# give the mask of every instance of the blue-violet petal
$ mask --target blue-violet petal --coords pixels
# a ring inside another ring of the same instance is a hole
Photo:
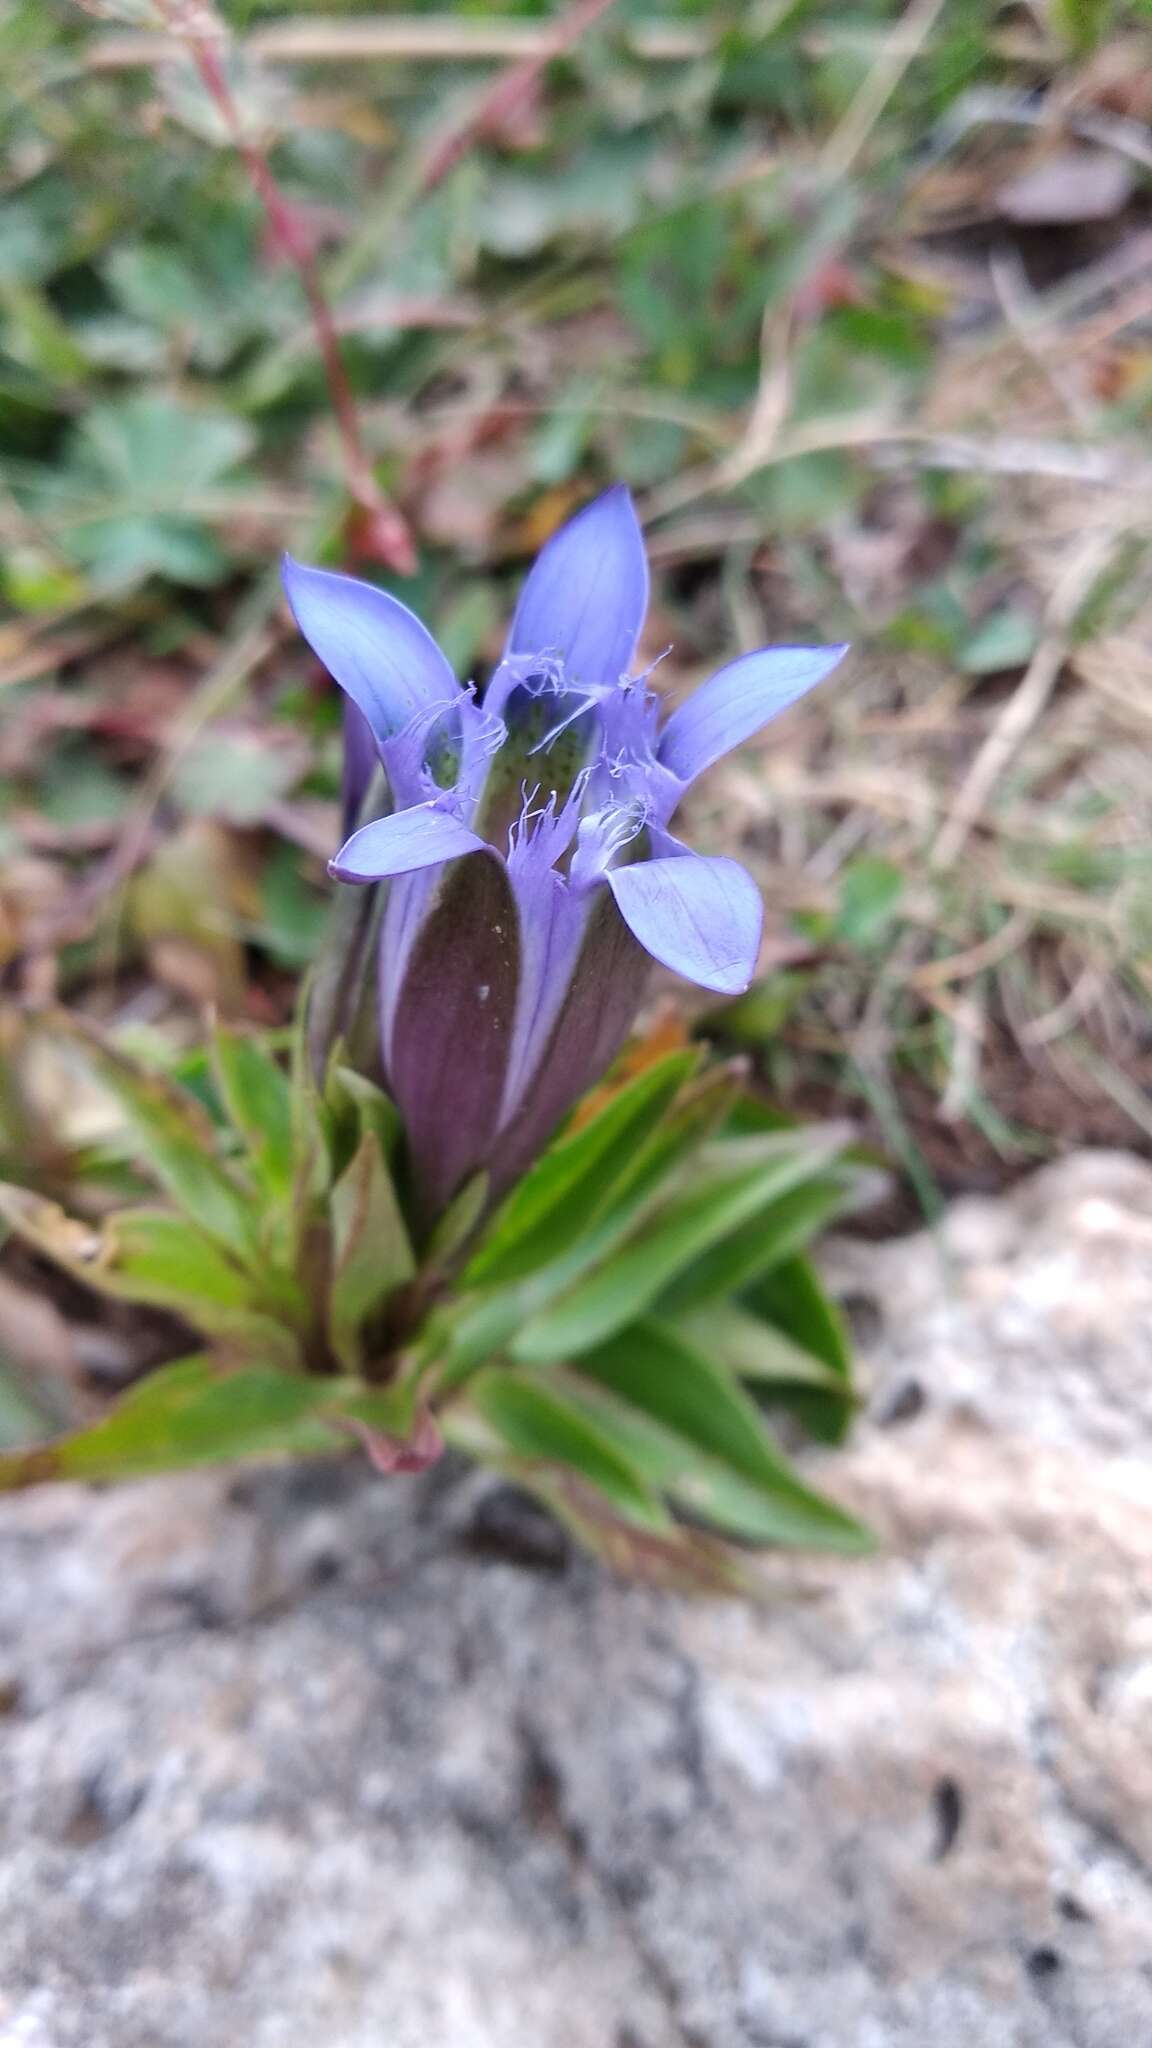
[[[742,656],[718,671],[671,714],[661,736],[658,751],[661,763],[686,785],[820,682],[844,657],[846,645],[825,647],[764,649]]]
[[[299,629],[317,656],[367,720],[378,743],[406,725],[419,711],[454,698],[459,688],[450,665],[422,623],[395,597],[360,580],[302,565],[285,556],[282,573],[285,591]]]
[[[506,657],[552,654],[562,662],[569,682],[581,686],[615,681],[629,669],[647,608],[648,571],[641,530],[627,488],[617,485],[588,504],[553,535],[537,558],[524,584],[509,634]]]
[[[367,824],[352,835],[330,863],[329,872],[339,881],[364,883],[415,872],[484,848],[484,842],[453,815],[431,804],[398,812]]]
[[[763,917],[760,895],[750,875],[737,863],[727,858],[698,856],[686,850],[681,854],[644,861],[609,871],[606,878],[621,915],[638,941],[656,961],[703,987],[720,994],[735,995],[746,990],[755,968]]]

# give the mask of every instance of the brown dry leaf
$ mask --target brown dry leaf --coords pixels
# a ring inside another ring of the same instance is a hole
[[[1116,405],[1138,395],[1152,384],[1152,350],[1145,346],[1107,348],[1099,352],[1091,368],[1091,388],[1095,397],[1107,404]]]
[[[1071,83],[1067,98],[1070,106],[1105,110],[1136,121],[1152,122],[1152,68],[1148,61],[1147,29],[1137,29],[1132,34],[1111,34],[1093,54]]]
[[[62,1421],[81,1400],[82,1365],[78,1357],[73,1327],[44,1292],[34,1292],[0,1271],[0,1353],[7,1371],[15,1370],[18,1386],[26,1377],[31,1390],[47,1395],[52,1410],[63,1409]],[[82,1402],[85,1410],[92,1410],[91,1400]]]
[[[539,492],[534,499],[531,507],[518,524],[515,537],[518,547],[529,553],[535,553],[556,530],[577,508],[585,494],[582,484],[564,484]]]
[[[110,634],[106,624],[99,627],[59,634],[55,639],[39,641],[36,626],[9,626],[0,634],[0,688],[16,685],[53,673],[65,665],[93,652]]]
[[[90,1224],[70,1216],[57,1204],[18,1186],[0,1182],[0,1215],[26,1242],[72,1272],[99,1271],[108,1261],[108,1248],[102,1234]]]
[[[322,92],[316,91],[295,97],[293,108],[293,125],[297,128],[339,132],[367,148],[392,148],[397,142],[397,124],[382,108],[369,100],[340,91]],[[309,209],[315,216],[329,216],[329,240],[345,239],[351,225],[350,216],[338,208],[314,205]]]
[[[242,836],[207,818],[191,819],[163,845],[130,884],[127,894],[127,918],[130,931],[143,946],[151,969],[160,982],[198,1003],[212,1003],[227,1017],[243,1013],[245,988],[244,927],[259,915],[259,898],[252,849]]]
[[[738,1549],[703,1529],[680,1525],[661,1533],[635,1526],[619,1516],[597,1492],[573,1472],[541,1464],[512,1471],[541,1498],[608,1569],[622,1577],[686,1596],[738,1595],[748,1598],[755,1597],[755,1579]]]
[[[494,535],[500,527],[504,510],[522,478],[523,458],[519,445],[508,444],[479,449],[469,456],[466,467],[449,461],[430,480],[422,496],[421,524],[426,537],[442,546],[456,549],[477,560],[492,552]]]
[[[74,1048],[49,1031],[38,1030],[33,1020],[18,1046],[9,1048],[13,1072],[26,1118],[39,1137],[41,1148],[78,1149],[105,1142],[122,1127],[122,1115],[110,1093],[95,1080],[90,1065],[78,1056]]]
[[[17,957],[27,946],[30,936],[42,921],[61,909],[69,896],[70,883],[63,864],[30,855],[6,860],[0,878],[0,966]]]

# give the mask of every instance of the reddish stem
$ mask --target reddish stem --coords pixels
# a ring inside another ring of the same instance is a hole
[[[166,3],[170,24],[188,45],[205,86],[224,121],[265,212],[273,245],[297,273],[309,310],[339,436],[348,489],[374,557],[399,573],[408,574],[415,570],[416,560],[410,531],[400,512],[386,499],[375,480],[361,435],[360,424],[331,312],[322,288],[313,253],[259,146],[247,136],[219,55],[211,39],[175,21]]]
[[[400,512],[383,496],[373,476],[330,309],[324,295],[313,253],[259,146],[247,136],[211,35],[175,18],[178,0],[161,0],[171,28],[187,43],[205,86],[224,121],[264,209],[273,244],[297,272],[309,310],[339,434],[348,489],[359,516],[356,529],[369,553],[401,573],[411,573],[416,564],[410,531]],[[423,167],[419,188],[425,192],[437,186],[476,141],[507,123],[530,99],[547,64],[573,46],[585,29],[612,5],[612,0],[575,0],[558,18],[546,48],[509,66],[482,96],[467,120],[433,146]]]
[[[477,140],[497,130],[519,112],[524,103],[530,101],[541,73],[551,61],[573,46],[587,27],[609,8],[614,0],[577,0],[558,17],[546,47],[515,62],[500,74],[480,99],[466,121],[433,146],[422,170],[421,189],[427,192],[440,182]]]

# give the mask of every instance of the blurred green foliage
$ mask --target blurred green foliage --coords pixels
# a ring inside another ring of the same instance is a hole
[[[986,44],[990,13],[978,0],[954,0],[866,144],[860,177],[825,170],[816,141],[836,130],[881,55],[900,11],[876,0],[851,14],[826,4],[737,6],[727,15],[683,0],[660,18],[697,36],[698,56],[654,61],[629,35],[648,10],[620,3],[550,73],[547,93],[511,131],[473,148],[433,191],[420,191],[429,140],[466,121],[491,68],[464,61],[281,65],[234,48],[229,77],[239,107],[316,246],[360,403],[389,408],[372,435],[385,474],[399,482],[436,397],[521,381],[529,441],[509,497],[564,484],[591,465],[650,488],[709,455],[758,386],[760,325],[776,306],[803,304],[792,348],[791,424],[912,394],[930,369],[935,305],[902,274],[889,237],[910,153],[971,84],[1005,72]],[[266,542],[259,485],[301,484],[319,509],[339,487],[326,437],[307,433],[327,404],[296,278],[270,258],[259,205],[188,55],[170,35],[160,62],[116,65],[107,54],[128,29],[54,0],[10,12],[0,26],[0,60],[9,101],[8,174],[0,242],[0,432],[19,545],[4,588],[17,610],[56,605],[71,591],[119,592],[156,575],[192,587],[219,580]],[[857,502],[866,483],[858,464],[812,454],[762,472],[738,492],[766,519],[800,535]],[[234,35],[284,19],[279,8],[235,5],[226,11]],[[487,8],[422,9],[436,28],[490,24]],[[561,356],[539,370],[531,361],[534,335],[552,336]],[[549,20],[547,8],[520,4],[502,19]],[[328,10],[297,11],[320,29]]]

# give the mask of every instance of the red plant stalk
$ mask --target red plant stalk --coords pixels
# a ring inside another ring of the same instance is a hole
[[[432,144],[420,181],[421,191],[432,190],[465,155],[475,141],[498,131],[530,101],[543,71],[549,63],[574,45],[584,30],[612,5],[614,0],[576,0],[557,17],[545,48],[510,65],[481,96],[474,110],[460,126]]]
[[[322,289],[313,253],[259,146],[246,134],[214,40],[215,19],[210,0],[202,7],[179,0],[159,0],[169,27],[187,44],[205,86],[224,121],[265,212],[272,243],[297,272],[309,310],[337,424],[349,493],[359,514],[353,531],[361,550],[403,574],[415,568],[415,553],[407,522],[381,492],[372,473],[331,312]],[[419,181],[422,192],[438,184],[477,140],[498,130],[530,101],[547,64],[575,44],[584,30],[611,6],[614,0],[574,0],[557,18],[547,48],[510,66],[488,89],[466,121],[432,145]]]
[[[363,441],[360,424],[331,312],[321,284],[313,252],[260,147],[247,135],[209,26],[206,33],[194,20],[180,20],[178,7],[161,0],[170,27],[187,45],[206,89],[224,121],[266,215],[272,244],[297,273],[309,310],[339,436],[348,491],[358,514],[354,531],[361,551],[403,575],[415,570],[416,558],[410,530],[399,510],[389,502],[377,485]]]

